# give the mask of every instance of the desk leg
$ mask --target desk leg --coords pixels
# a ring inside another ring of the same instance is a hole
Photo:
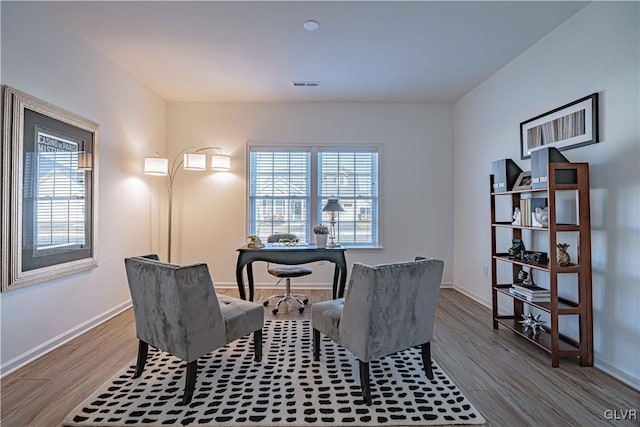
[[[254,282],[252,264],[251,262],[246,265],[248,281],[249,291],[249,301],[253,301],[254,299]]]
[[[238,266],[236,270],[236,277],[239,294],[240,299],[246,300],[246,295],[244,287],[242,270],[242,266]]]
[[[340,266],[336,263],[335,265],[333,281],[332,296],[333,300],[338,298],[337,293],[338,295],[338,280],[340,276]]]

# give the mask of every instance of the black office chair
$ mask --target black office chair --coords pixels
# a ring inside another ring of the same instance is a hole
[[[263,306],[267,307],[271,299],[279,298],[272,312],[275,316],[278,313],[281,304],[289,300],[295,300],[299,305],[298,312],[303,313],[308,300],[307,296],[303,294],[291,294],[291,283],[290,279],[294,277],[300,277],[312,274],[312,270],[303,266],[295,265],[276,265],[274,266],[268,265],[268,272],[272,275],[279,278],[278,285],[282,279],[286,279],[285,289],[285,293],[280,295],[273,295],[263,302]],[[298,238],[293,234],[282,233],[280,234],[274,234],[268,237],[267,243],[275,243],[283,241],[291,241]]]

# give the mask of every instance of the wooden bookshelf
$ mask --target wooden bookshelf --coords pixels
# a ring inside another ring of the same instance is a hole
[[[593,338],[590,204],[589,195],[589,165],[585,163],[548,163],[548,180],[546,188],[500,192],[493,192],[493,175],[490,176],[491,220],[492,282],[493,328],[497,329],[501,325],[550,353],[552,367],[558,367],[561,357],[580,357],[580,366],[593,366]],[[510,222],[496,221],[496,199],[502,197],[510,198],[510,203],[504,203],[500,206],[510,205],[512,212],[515,207],[519,207],[521,198],[533,194],[539,198],[542,192],[546,194],[549,213],[549,223],[547,227],[535,227],[514,225]],[[534,235],[545,233],[549,250],[548,254],[549,262],[544,264],[534,263],[512,257],[502,248],[498,251],[496,235],[500,229],[510,232],[511,239],[523,239],[523,231],[528,230]],[[510,293],[511,284],[518,282],[518,273],[525,268],[548,273],[548,287],[551,296],[549,302],[531,302]],[[556,244],[558,240],[557,233],[577,233],[577,259],[567,266],[557,266]],[[575,191],[577,215],[575,224],[556,223],[557,194],[561,191]],[[529,331],[524,331],[520,322],[527,306],[532,312],[541,311],[548,314],[550,322],[538,336]],[[574,299],[559,297],[558,275],[577,275],[577,292]],[[560,333],[559,321],[562,316],[578,316],[579,337],[576,341]],[[512,279],[511,283],[499,283],[497,270],[499,262],[511,265]],[[556,175],[558,171],[574,171],[577,178],[574,184],[556,184]],[[508,308],[498,306],[505,298],[498,298],[499,295],[509,298],[511,315],[500,314]]]

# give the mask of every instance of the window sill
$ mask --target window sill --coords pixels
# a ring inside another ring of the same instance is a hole
[[[373,250],[383,250],[384,248],[383,246],[369,245],[356,245],[342,244],[342,248],[343,247],[348,250],[368,250],[366,251]]]

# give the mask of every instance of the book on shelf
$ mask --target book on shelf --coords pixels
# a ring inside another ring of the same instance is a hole
[[[532,218],[533,213],[535,213],[535,209],[538,208],[544,209],[547,205],[547,198],[531,197],[533,198],[524,198],[520,200],[520,210],[521,226],[527,227],[538,226],[538,225],[533,223]]]
[[[509,289],[509,293],[515,296],[525,300],[529,302],[550,302],[550,295],[535,295],[529,294],[525,292],[520,291],[512,287]]]
[[[514,289],[534,295],[550,295],[550,290],[545,288],[540,287],[534,284],[519,283],[515,283],[511,285]]]

